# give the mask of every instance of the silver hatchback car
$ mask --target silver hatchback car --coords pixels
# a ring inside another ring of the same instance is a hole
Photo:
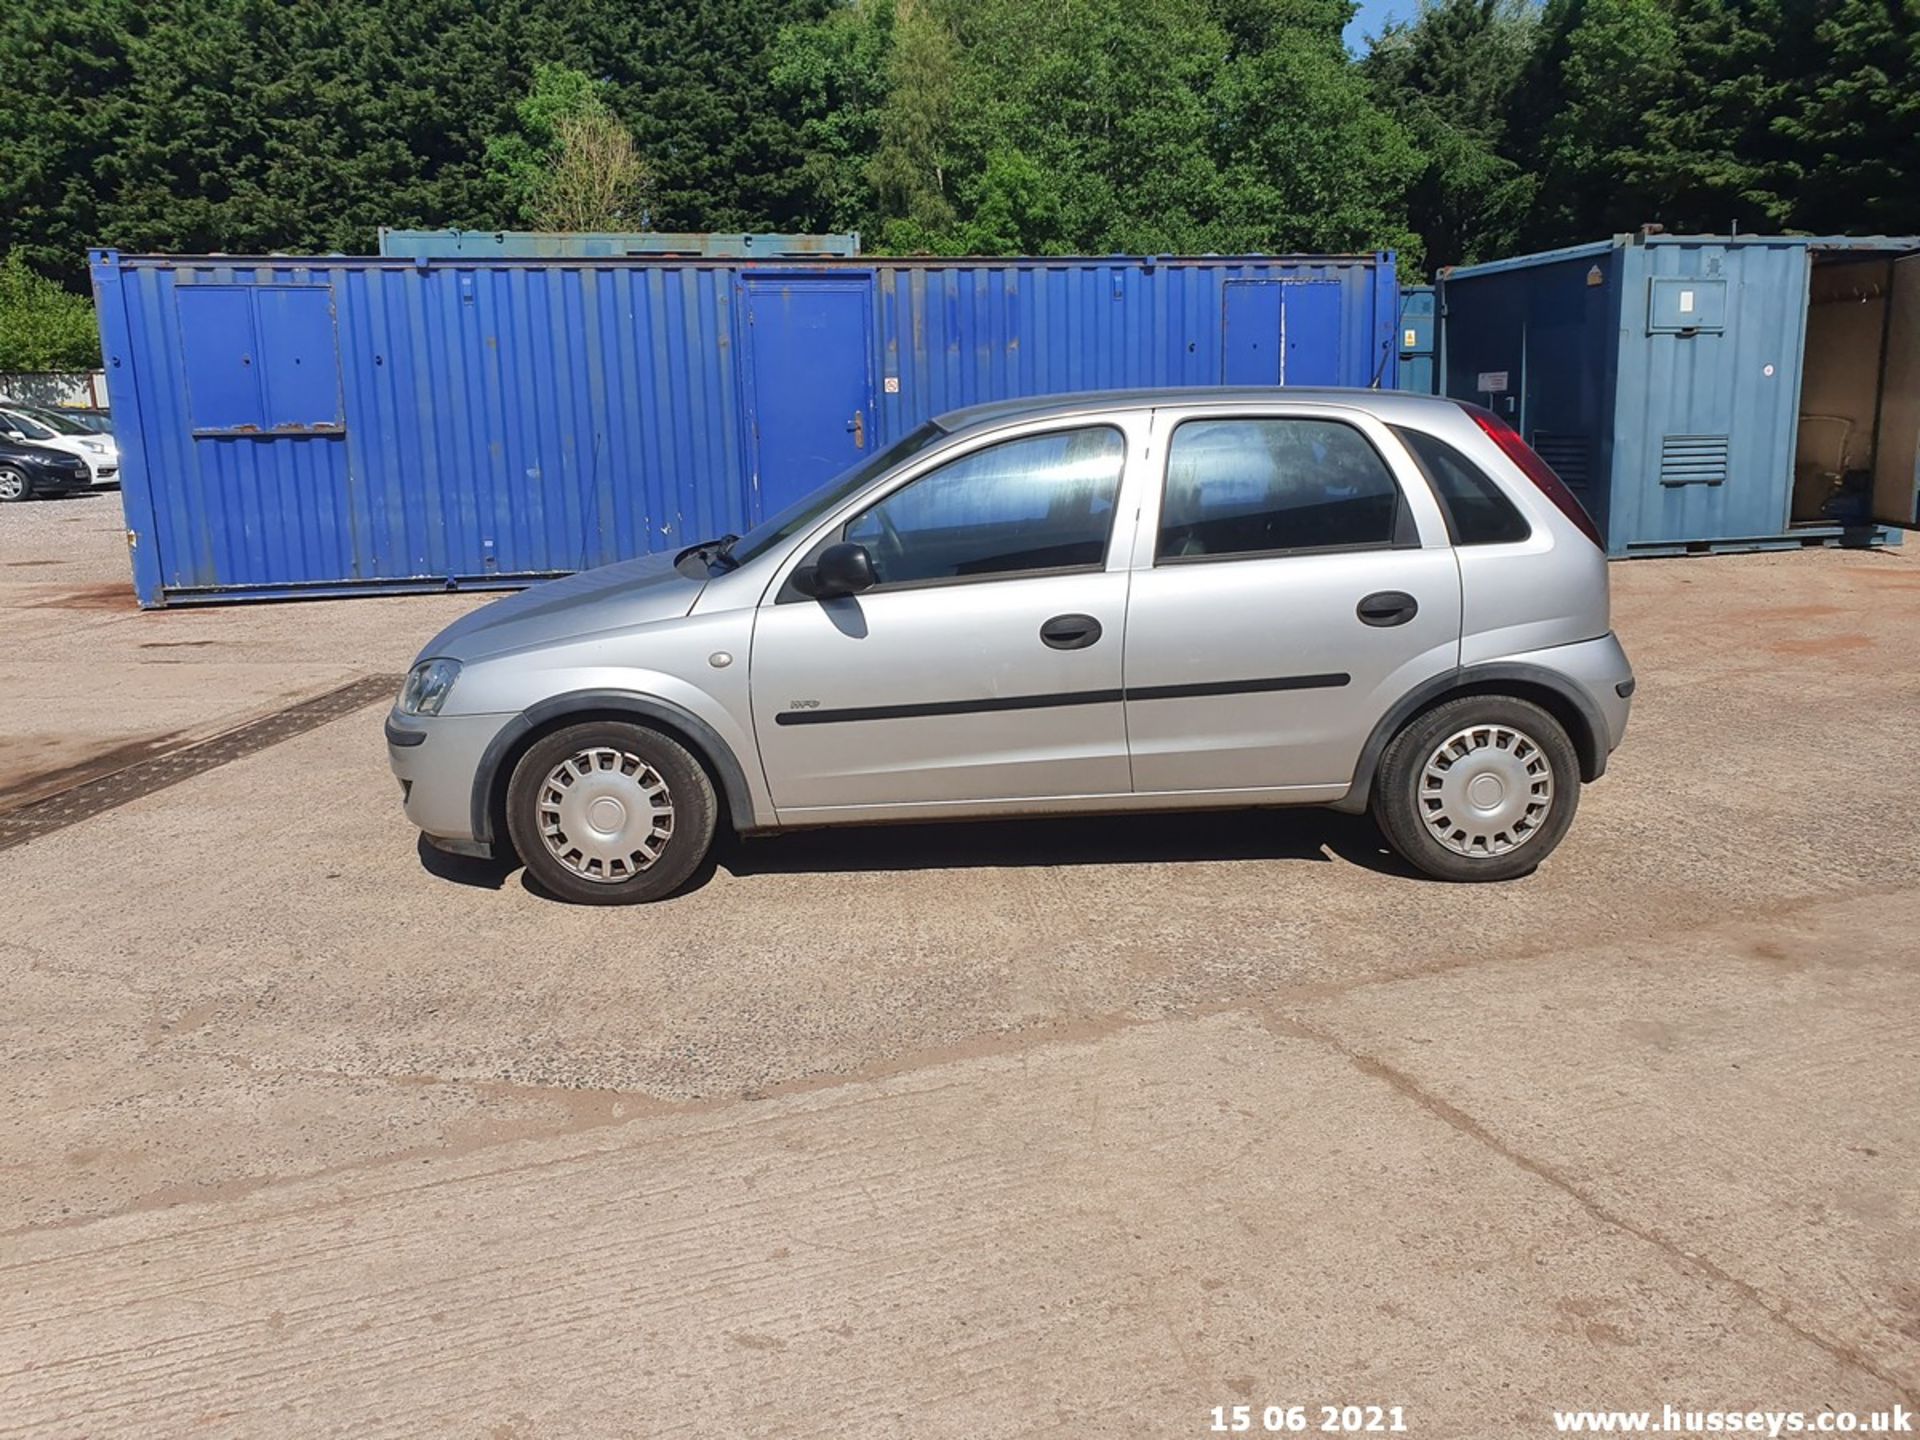
[[[1635,680],[1610,626],[1607,564],[1596,531],[1575,497],[1500,418],[1469,405],[1390,392],[1208,389],[1061,396],[988,404],[939,417],[748,532],[546,583],[478,610],[442,631],[419,655],[385,729],[408,816],[437,847],[485,856],[507,842],[546,891],[582,903],[660,899],[691,877],[724,821],[740,834],[836,824],[1083,812],[1298,805],[1373,812],[1392,848],[1424,873],[1452,880],[1497,880],[1528,873],[1554,849],[1624,733]]]

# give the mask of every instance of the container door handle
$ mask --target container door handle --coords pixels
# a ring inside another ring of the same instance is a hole
[[[846,427],[854,436],[856,449],[864,450],[864,411],[857,409]]]

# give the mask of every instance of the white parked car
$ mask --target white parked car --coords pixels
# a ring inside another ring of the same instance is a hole
[[[120,456],[116,440],[109,434],[98,433],[53,408],[4,404],[0,408],[0,438],[60,451],[78,456],[87,463],[95,487],[118,484]]]

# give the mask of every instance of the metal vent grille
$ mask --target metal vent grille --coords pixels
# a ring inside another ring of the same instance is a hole
[[[1725,435],[1670,435],[1662,438],[1659,478],[1661,484],[1671,486],[1695,484],[1718,485],[1727,479],[1729,464],[1729,437]]]
[[[1589,480],[1588,441],[1585,435],[1574,433],[1534,432],[1532,448],[1566,485],[1577,490],[1585,490]]]

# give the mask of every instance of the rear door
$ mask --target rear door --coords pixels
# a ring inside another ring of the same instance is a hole
[[[1417,683],[1457,666],[1461,631],[1461,579],[1437,503],[1397,438],[1370,416],[1345,407],[1301,405],[1261,409],[1206,407],[1156,413],[1149,470],[1159,478],[1142,509],[1127,616],[1126,712],[1134,785],[1137,792],[1291,790],[1302,799],[1332,799],[1346,790],[1363,743],[1390,706]]]

